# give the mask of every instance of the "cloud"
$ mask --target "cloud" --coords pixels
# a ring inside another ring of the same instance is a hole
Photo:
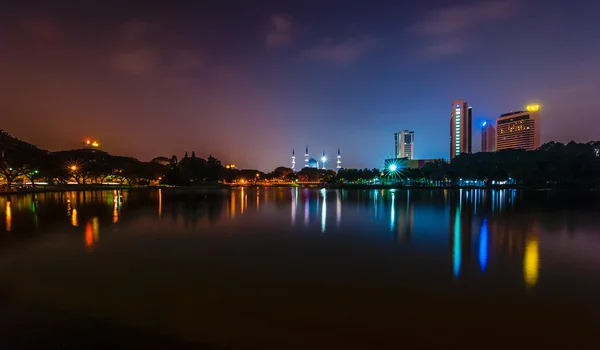
[[[149,33],[150,27],[149,23],[138,19],[134,19],[126,22],[122,24],[119,30],[120,32],[120,39],[124,45],[134,45],[139,44],[147,40],[147,36]]]
[[[370,50],[376,47],[380,44],[381,40],[370,36],[360,36],[358,37],[352,37],[337,41],[330,39],[325,40],[321,43],[305,51],[304,54],[308,57],[340,64],[348,64],[353,62]]]
[[[63,34],[62,30],[58,24],[54,19],[48,18],[30,18],[23,21],[22,24],[23,28],[32,36],[38,38],[48,41],[53,41],[57,40],[61,38]]]
[[[473,35],[472,28],[483,26],[487,23],[504,20],[509,18],[519,11],[516,10],[517,0],[493,0],[491,1],[483,1],[446,7],[430,12],[419,22],[412,29],[418,36],[428,38],[425,42],[425,46],[422,51],[429,54],[448,55],[454,55],[463,52],[467,47]]]
[[[290,44],[292,39],[292,32],[293,22],[289,16],[280,14],[276,14],[271,17],[271,27],[267,35],[266,40],[266,44],[268,48],[283,46]]]
[[[158,54],[155,50],[149,49],[140,49],[142,50],[137,50],[115,53],[113,60],[114,66],[120,71],[134,75],[144,75],[155,71],[159,64]]]
[[[148,22],[135,19],[122,23],[117,29],[117,46],[115,51],[111,53],[111,64],[113,68],[122,73],[138,77],[151,75],[169,80],[181,81],[183,78],[208,67],[208,58],[201,50],[174,45],[172,41],[167,37],[159,35],[162,29]]]
[[[432,43],[424,48],[424,53],[427,55],[442,55],[446,56],[455,55],[461,53],[468,45],[468,40],[464,38],[458,37],[449,37]]]

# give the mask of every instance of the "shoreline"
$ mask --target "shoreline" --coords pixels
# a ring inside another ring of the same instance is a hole
[[[477,190],[516,190],[539,191],[580,191],[597,192],[597,188],[587,187],[557,187],[553,188],[547,187],[503,185],[499,186],[452,186],[438,187],[416,186],[381,185],[361,185],[357,184],[351,185],[309,184],[305,185],[299,184],[276,184],[272,185],[256,184],[247,184],[243,185],[231,184],[208,184],[204,186],[160,186],[130,187],[126,185],[73,185],[43,186],[8,192],[0,190],[0,195],[4,196],[9,195],[14,195],[57,192],[88,191],[98,191],[119,190],[138,191],[162,189],[164,191],[170,193],[192,193],[197,191],[210,190],[230,190],[236,188],[306,188],[329,189],[366,190]]]
[[[163,186],[132,187],[125,185],[56,185],[58,186],[48,185],[7,192],[2,187],[0,190],[0,195],[14,195],[57,192],[88,191],[102,191],[119,190],[138,191],[160,189],[170,192],[191,192],[201,190],[230,189],[231,186],[220,184],[212,184],[204,186],[183,187]]]

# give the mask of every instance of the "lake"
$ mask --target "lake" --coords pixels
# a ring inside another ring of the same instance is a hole
[[[600,312],[600,200],[592,194],[502,190],[331,190],[292,188],[239,188],[182,193],[175,189],[118,191],[91,191],[0,196],[0,347],[4,349],[72,349],[142,348],[153,349],[282,349],[553,348],[598,348]]]

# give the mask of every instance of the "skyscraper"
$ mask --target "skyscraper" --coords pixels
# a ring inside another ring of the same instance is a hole
[[[395,158],[406,158],[412,160],[414,156],[414,131],[404,130],[394,134],[395,142]]]
[[[471,153],[471,149],[472,143],[471,139],[472,131],[472,108],[468,106],[468,102],[461,100],[454,100],[452,103],[452,108],[450,122],[450,160],[462,153]]]
[[[338,148],[337,159],[337,166],[336,168],[338,172],[341,168],[341,157],[340,148]]]
[[[510,112],[502,115],[497,119],[496,142],[496,150],[513,149],[519,149],[534,150],[540,147],[540,105],[528,105],[525,111]]]
[[[492,123],[486,121],[482,123],[481,134],[481,152],[494,152],[496,149],[496,130],[492,124]]]

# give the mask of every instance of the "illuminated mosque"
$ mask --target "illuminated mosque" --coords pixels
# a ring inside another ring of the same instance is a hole
[[[321,166],[319,165],[319,161],[314,158],[310,157],[309,153],[308,146],[306,146],[305,153],[305,157],[304,168],[313,168],[326,170],[326,167],[328,159],[325,152],[324,150],[320,158]],[[335,163],[337,164],[336,169],[338,172],[341,168],[341,153],[338,147],[336,160],[338,161]],[[296,171],[296,165],[295,148],[292,151],[292,159],[291,166],[292,170]]]

